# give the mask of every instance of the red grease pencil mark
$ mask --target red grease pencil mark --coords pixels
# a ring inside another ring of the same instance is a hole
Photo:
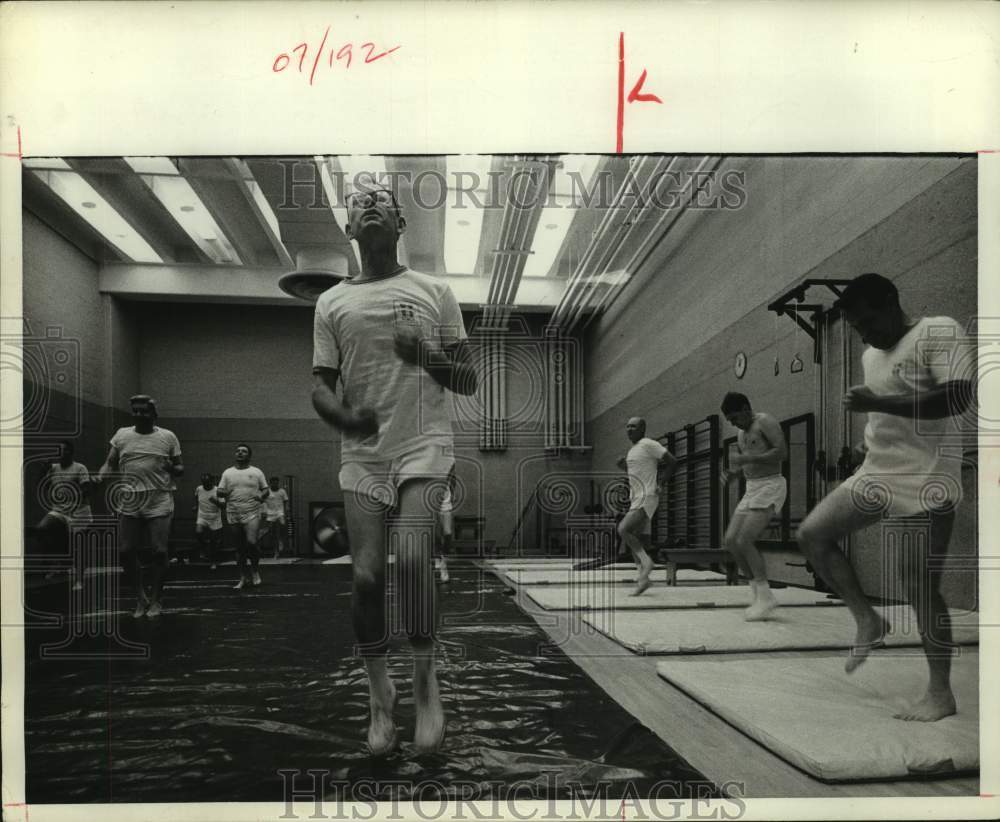
[[[624,107],[626,99],[624,92],[625,84],[625,64],[624,33],[620,31],[619,42],[618,75],[617,95],[616,152],[620,154],[623,150],[624,112]],[[656,95],[649,93],[641,93],[647,76],[647,70],[643,69],[641,74],[626,98],[629,104],[636,102],[650,102],[662,104],[662,100]]]
[[[329,34],[330,26],[327,26],[318,50],[317,51],[310,77],[309,83],[312,87],[317,66],[328,36]]]
[[[631,91],[628,96],[628,102],[631,103],[636,101],[647,102],[654,102],[662,104],[662,100],[654,94],[642,94],[640,91],[645,81],[647,74],[647,70],[643,69],[641,76]]]
[[[326,50],[331,27],[327,26],[317,48],[315,48],[307,42],[301,42],[291,49],[292,53],[298,52],[298,73],[303,73],[305,62],[310,52],[314,50],[313,61],[308,80],[310,87],[315,84],[318,68]],[[346,42],[339,46],[329,46],[326,64],[333,69],[335,60],[343,62],[346,69],[352,67],[354,43]],[[400,49],[400,44],[377,53],[375,42],[364,42],[358,47],[367,51],[363,64],[369,64],[377,61]],[[272,73],[282,73],[292,64],[292,58],[288,52],[283,52],[276,55],[272,63]]]
[[[17,142],[17,152],[0,152],[0,156],[6,157],[17,158],[20,162],[23,158],[22,141],[20,126],[16,126]]]

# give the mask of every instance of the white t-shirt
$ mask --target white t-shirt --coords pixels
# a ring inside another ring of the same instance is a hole
[[[889,485],[894,495],[893,513],[904,514],[926,510],[926,497],[957,502],[961,497],[961,437],[954,417],[926,420],[881,413],[869,413],[864,438],[868,450],[863,464],[851,479],[855,483],[878,477]],[[958,379],[975,380],[976,347],[956,321],[948,316],[920,319],[891,350],[866,349],[862,356],[865,385],[877,395],[895,395],[926,391]],[[932,488],[928,483],[928,475],[935,475]]]
[[[173,477],[165,467],[171,458],[182,456],[178,439],[171,431],[155,426],[150,434],[139,434],[133,426],[120,428],[109,442],[118,454],[118,470],[130,478],[132,488],[137,491],[172,491],[176,489]]]
[[[227,509],[227,516],[250,515],[259,512],[260,502],[254,499],[268,487],[264,474],[261,470],[253,466],[241,469],[234,466],[226,469],[221,476],[218,490],[232,492],[226,497]]]
[[[314,320],[314,366],[339,370],[344,399],[353,408],[371,407],[379,422],[379,435],[363,439],[359,434],[344,432],[341,446],[342,460],[371,461],[391,459],[415,448],[438,442],[446,446],[453,444],[451,398],[448,392],[433,379],[422,366],[406,364],[394,351],[395,329],[419,326],[425,339],[437,340],[443,344],[467,338],[459,306],[449,286],[439,278],[404,269],[400,274],[376,280],[357,282],[348,279],[323,294],[318,300]]]
[[[210,525],[218,523],[221,524],[221,509],[215,504],[214,500],[219,500],[216,487],[209,489],[205,489],[203,485],[199,485],[196,490],[195,494],[198,505],[198,520],[203,521]]]
[[[60,463],[53,463],[44,481],[48,484],[47,494],[52,500],[51,511],[69,517],[87,519],[92,516],[90,505],[84,491],[84,485],[90,483],[90,475],[85,466],[74,461],[70,466],[64,468]]]
[[[264,502],[265,515],[268,520],[276,520],[284,516],[285,509],[284,506],[288,499],[287,493],[284,488],[280,488],[276,491],[272,489],[269,495]]]
[[[657,441],[647,437],[643,437],[630,448],[626,456],[626,461],[629,478],[630,490],[630,501],[634,503],[646,497],[658,494],[657,475],[659,460],[667,453],[667,449]]]

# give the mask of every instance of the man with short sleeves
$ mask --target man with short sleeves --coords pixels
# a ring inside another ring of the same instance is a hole
[[[454,463],[449,391],[470,395],[477,389],[477,378],[466,349],[466,334],[459,306],[449,286],[440,278],[415,272],[398,263],[396,244],[406,225],[392,191],[376,186],[348,197],[346,235],[357,242],[361,258],[361,274],[326,291],[317,302],[314,326],[313,405],[320,417],[342,432],[340,481],[351,544],[353,580],[353,622],[369,680],[370,712],[368,743],[373,755],[386,754],[396,746],[397,736],[393,715],[398,692],[386,669],[387,632],[385,591],[387,531],[399,536],[396,560],[403,623],[414,653],[415,748],[420,752],[436,751],[445,737],[445,718],[434,667],[435,589],[431,556],[439,496],[431,483],[444,487]]]
[[[652,518],[659,504],[659,491],[658,472],[662,466],[667,469],[667,476],[672,472],[676,461],[672,454],[659,442],[645,436],[647,422],[639,417],[632,417],[626,423],[626,433],[632,445],[626,456],[620,459],[617,464],[620,469],[627,470],[630,490],[630,508],[618,526],[619,534],[631,550],[639,572],[637,585],[631,596],[641,595],[651,584],[649,577],[654,564],[650,555]]]
[[[71,539],[67,547],[66,540],[74,531],[88,528],[93,521],[90,503],[91,479],[87,467],[74,460],[75,447],[71,441],[62,441],[60,445],[59,461],[50,465],[43,480],[43,497],[51,501],[51,507],[39,523],[38,529],[49,551],[58,554],[68,549],[73,551],[71,573],[74,590],[82,590],[85,558]]]
[[[288,494],[280,485],[280,477],[272,476],[269,480],[269,493],[264,502],[264,520],[261,537],[262,541],[266,540],[269,549],[275,557],[282,553],[284,542],[283,536],[286,529],[288,498]]]
[[[174,509],[175,478],[183,475],[181,448],[177,437],[170,431],[155,424],[158,417],[156,402],[147,395],[134,395],[130,400],[134,423],[131,427],[119,428],[111,440],[109,454],[97,477],[102,481],[114,472],[120,472],[119,487],[110,489],[108,495],[117,506],[120,517],[120,539],[123,566],[127,574],[131,571],[137,590],[137,603],[133,616],[156,618],[162,611],[162,596],[164,580],[169,561],[168,551],[169,535]],[[151,589],[147,594],[146,581]]]
[[[226,503],[226,517],[236,544],[238,569],[240,577],[233,589],[240,590],[252,582],[255,587],[262,583],[259,571],[259,540],[261,504],[269,495],[270,491],[263,472],[250,464],[252,449],[246,443],[240,443],[235,449],[235,465],[223,471],[216,494]],[[245,570],[249,558],[250,570]]]
[[[221,548],[221,541],[223,525],[222,518],[222,509],[224,504],[218,496],[214,476],[206,472],[202,477],[202,483],[195,490],[196,530],[196,538],[204,554],[209,560],[211,564],[211,570],[216,570],[219,552]]]
[[[873,649],[881,645],[890,626],[867,599],[849,561],[837,541],[888,516],[915,519],[917,525],[928,528],[929,540],[909,540],[898,545],[898,574],[908,600],[914,608],[930,674],[928,688],[919,700],[894,715],[900,720],[935,721],[956,712],[957,707],[950,683],[951,656],[954,649],[945,603],[940,592],[940,558],[946,555],[956,508],[961,498],[961,441],[954,417],[972,406],[975,388],[976,349],[952,317],[909,318],[901,309],[897,288],[891,281],[873,272],[853,279],[834,305],[869,347],[863,352],[864,385],[851,387],[842,402],[849,412],[868,414],[864,437],[867,451],[862,466],[815,507],[798,528],[798,541],[817,573],[842,597],[857,623],[857,637],[845,667],[849,674],[865,661]],[[930,567],[930,556],[939,557],[936,568]]]

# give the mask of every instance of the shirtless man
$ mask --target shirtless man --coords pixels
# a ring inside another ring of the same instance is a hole
[[[259,549],[260,512],[261,504],[271,492],[264,475],[260,469],[250,465],[252,449],[242,442],[235,450],[235,465],[223,471],[217,491],[218,497],[225,501],[227,520],[232,529],[237,549],[237,563],[241,578],[233,588],[238,591],[251,581],[255,587],[261,584],[259,569],[260,554]],[[246,573],[245,566],[248,559],[250,563],[250,573]]]
[[[767,413],[754,413],[747,396],[731,391],[723,399],[721,410],[727,421],[739,430],[736,453],[729,458],[732,471],[741,471],[746,479],[746,492],[737,506],[724,538],[724,546],[735,558],[741,569],[750,581],[752,601],[743,614],[746,621],[765,621],[778,604],[769,587],[765,563],[754,542],[766,528],[773,516],[780,512],[787,495],[787,483],[781,471],[782,462],[787,458],[787,448],[780,424]]]
[[[664,446],[655,440],[645,436],[647,422],[639,417],[632,417],[626,423],[626,433],[632,445],[626,456],[618,460],[617,467],[628,472],[630,489],[630,509],[618,526],[619,534],[631,550],[639,572],[636,589],[629,596],[639,596],[651,585],[649,577],[654,564],[650,555],[652,518],[659,504],[658,468],[664,467],[668,469],[667,474],[672,473],[676,460]]]
[[[955,445],[957,430],[951,417],[964,412],[973,401],[976,351],[959,324],[952,317],[909,318],[903,311],[893,282],[873,272],[856,277],[846,288],[835,305],[868,346],[863,355],[864,385],[851,387],[842,402],[851,413],[867,413],[865,460],[858,470],[817,504],[798,528],[798,541],[815,569],[844,600],[857,624],[857,637],[845,667],[848,674],[864,662],[873,649],[881,645],[889,626],[868,600],[849,561],[837,544],[839,539],[878,522],[885,512],[895,518],[915,517],[929,528],[929,540],[914,540],[900,551],[898,572],[909,601],[914,608],[930,675],[926,694],[894,717],[905,720],[934,721],[955,713],[958,708],[950,684],[952,643],[945,602],[940,592],[940,571],[929,567],[930,556],[943,557],[947,553],[956,507],[962,496],[960,447]]]

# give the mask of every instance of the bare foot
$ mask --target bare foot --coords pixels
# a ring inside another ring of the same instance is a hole
[[[629,596],[639,596],[652,585],[647,573],[646,575],[640,575],[636,588]]]
[[[750,622],[759,621],[763,621],[768,619],[773,611],[778,607],[778,602],[770,591],[759,595],[755,601],[744,611],[744,620]]]
[[[873,650],[884,646],[884,639],[890,628],[889,622],[883,618],[876,615],[875,619],[868,623],[859,625],[854,645],[851,649],[845,664],[845,672],[851,673],[863,664]]]
[[[162,605],[158,602],[154,602],[150,604],[150,605],[145,615],[150,618],[155,618],[159,616],[162,612]]]
[[[445,715],[441,703],[437,679],[432,668],[425,676],[414,675],[414,697],[416,705],[416,721],[414,739],[414,747],[421,753],[433,753],[439,749],[445,737],[446,727]]]
[[[398,740],[393,715],[398,699],[398,692],[392,682],[388,680],[389,691],[377,699],[373,693],[370,698],[370,711],[371,717],[368,731],[367,740],[372,756],[378,757],[389,754],[396,748]]]
[[[957,708],[954,696],[950,690],[943,692],[933,692],[929,691],[919,700],[907,708],[895,714],[894,718],[909,721],[915,721],[932,722],[957,713]]]
[[[144,601],[140,600],[136,605],[135,609],[132,614],[133,618],[137,619],[142,618],[145,614],[147,605]]]

